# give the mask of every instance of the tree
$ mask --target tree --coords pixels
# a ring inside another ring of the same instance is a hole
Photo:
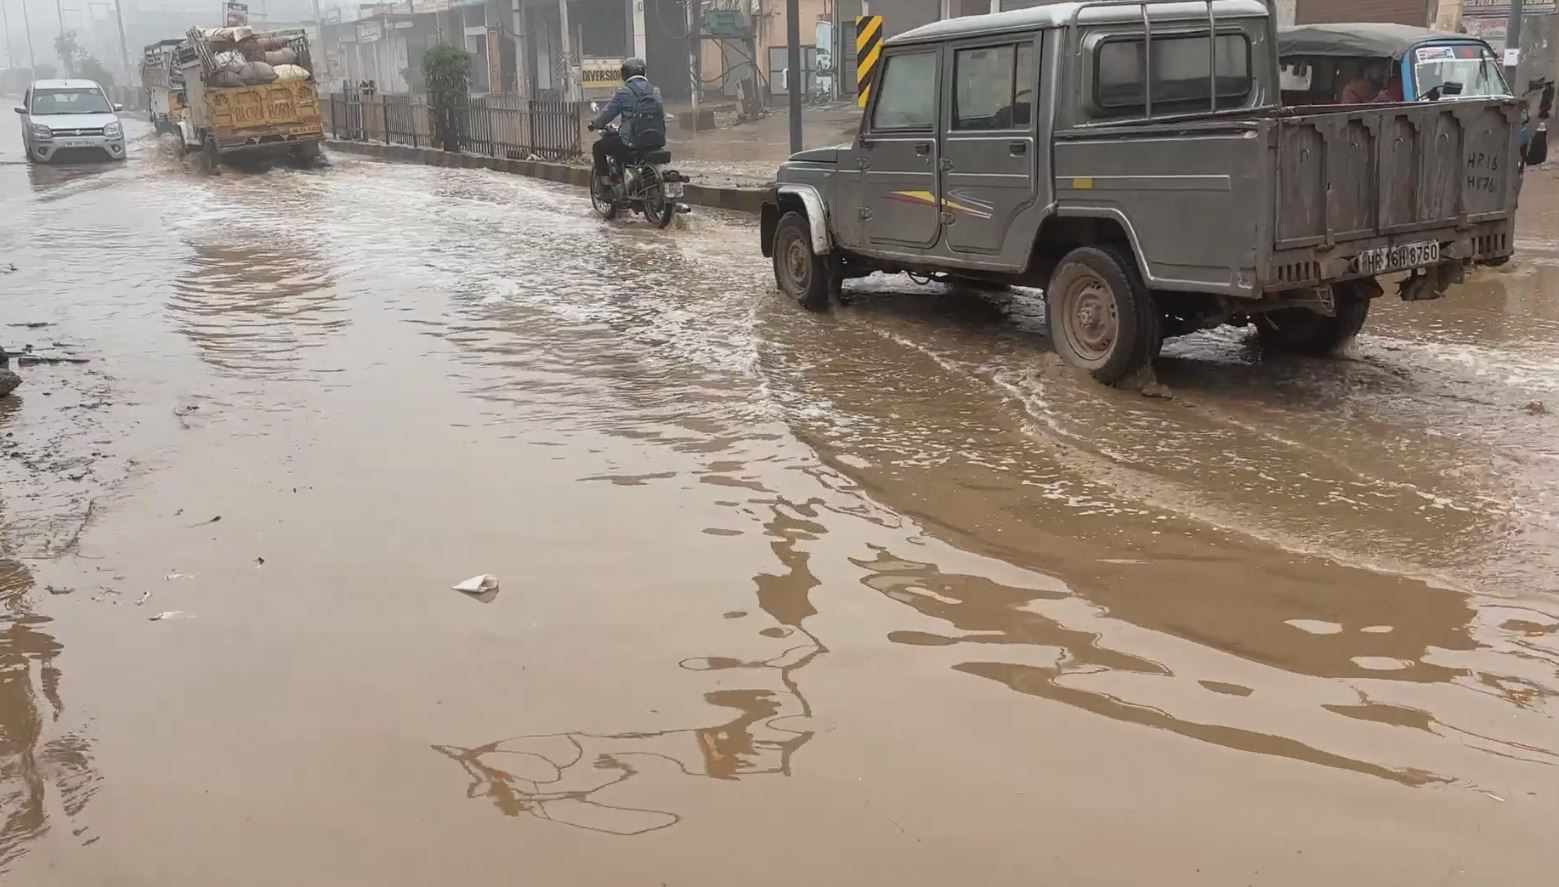
[[[471,61],[471,54],[459,46],[441,43],[425,51],[421,63],[422,77],[426,84],[431,101],[435,104],[464,102],[469,96],[469,85]]]
[[[422,57],[421,67],[424,80],[427,86],[435,130],[445,151],[459,151],[461,123],[469,114],[469,84],[471,56],[464,48],[442,43],[427,50]]]
[[[54,39],[53,44],[57,55],[65,71],[67,77],[75,77],[78,72],[79,58],[85,56],[85,52],[79,45],[75,32],[63,32]]]
[[[105,87],[115,85],[114,75],[109,71],[94,56],[87,56],[78,63],[78,73],[81,77],[92,80]]]
[[[79,43],[75,32],[64,32],[56,37],[52,43],[68,77],[80,77],[95,81],[104,86],[111,86],[115,84],[114,76],[94,57],[89,54]],[[50,77],[54,76],[50,68]],[[40,75],[38,79],[47,79]],[[40,71],[45,67],[40,65]]]

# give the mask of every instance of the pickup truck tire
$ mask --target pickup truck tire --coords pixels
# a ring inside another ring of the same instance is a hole
[[[1353,294],[1350,289],[1345,299],[1343,287],[1337,287],[1336,316],[1328,317],[1304,308],[1290,308],[1257,315],[1255,321],[1262,346],[1277,352],[1315,356],[1327,356],[1354,338],[1363,327],[1370,307],[1370,299]]]
[[[1108,385],[1118,382],[1150,363],[1160,347],[1158,312],[1151,294],[1143,284],[1130,249],[1121,245],[1077,247],[1062,257],[1045,289],[1047,321],[1054,348],[1067,363],[1088,371],[1095,379]]]
[[[772,254],[776,281],[781,290],[808,310],[822,311],[827,309],[831,298],[838,289],[843,276],[838,266],[827,257],[816,254],[812,247],[810,222],[800,213],[792,211],[785,214],[776,226]]]

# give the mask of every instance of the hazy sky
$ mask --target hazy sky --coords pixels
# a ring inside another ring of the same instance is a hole
[[[112,69],[119,67],[119,45],[113,0],[0,0],[5,15],[0,21],[4,34],[0,41],[0,67],[28,67],[28,50],[23,13],[24,2],[31,26],[33,51],[39,64],[58,65],[53,46],[63,16],[65,30],[77,32],[80,43]],[[196,3],[189,0],[124,0],[125,41],[133,64],[142,46],[160,39],[175,37],[192,25],[209,26],[220,22],[221,0],[208,0]],[[252,15],[259,16],[262,11],[273,21],[300,21],[314,17],[314,0],[247,0]],[[320,0],[321,9],[352,5],[333,0]]]

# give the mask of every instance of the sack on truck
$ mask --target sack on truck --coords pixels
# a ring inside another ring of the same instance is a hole
[[[278,81],[287,81],[306,80],[310,78],[310,72],[305,68],[299,65],[293,64],[283,64],[275,66],[274,70]]]
[[[245,63],[237,72],[244,85],[254,85],[275,82],[279,78],[272,66],[262,61]]]
[[[271,66],[296,65],[298,58],[297,52],[289,47],[265,52],[263,61]]]

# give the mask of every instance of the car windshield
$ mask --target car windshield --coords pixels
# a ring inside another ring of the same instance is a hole
[[[1438,88],[1443,88],[1448,83],[1460,83],[1459,97],[1509,96],[1510,92],[1503,79],[1499,64],[1492,51],[1480,44],[1422,46],[1414,50],[1415,76],[1419,97],[1425,97]]]
[[[36,115],[94,114],[111,112],[112,108],[100,91],[95,89],[41,89],[35,91],[32,104],[32,113]]]

